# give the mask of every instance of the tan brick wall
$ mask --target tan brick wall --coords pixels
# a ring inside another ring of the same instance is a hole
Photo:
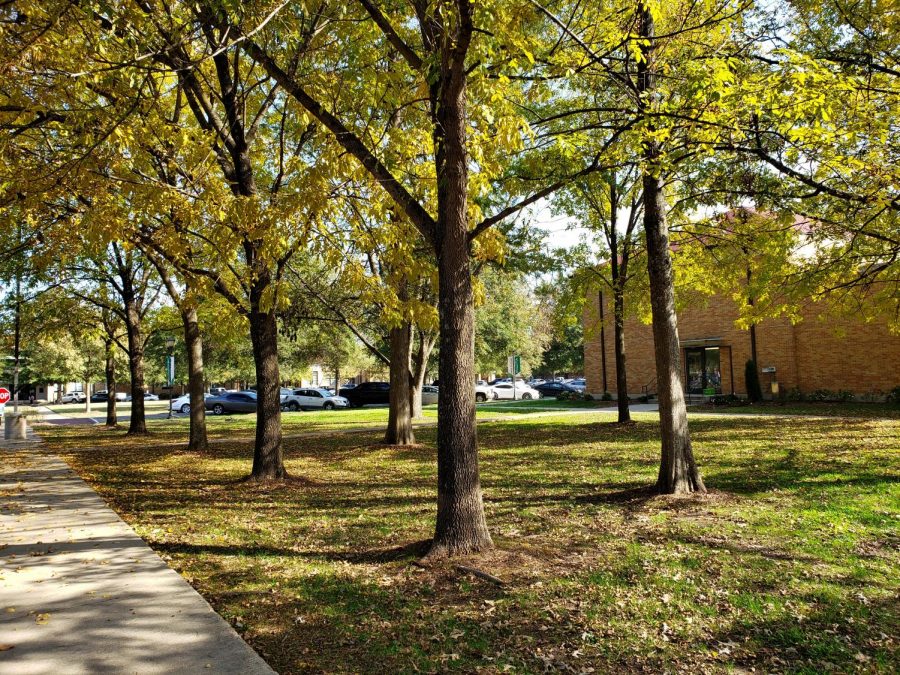
[[[816,389],[849,390],[857,394],[879,391],[885,392],[900,384],[900,336],[892,335],[884,324],[856,322],[850,318],[819,320],[823,307],[811,304],[802,311],[803,321],[793,326],[788,319],[766,319],[757,326],[757,348],[760,367],[776,367],[776,377],[782,390],[799,389],[808,394]],[[679,313],[679,338],[683,346],[705,339],[705,346],[720,346],[722,393],[731,393],[731,372],[734,377],[734,392],[745,396],[744,367],[751,354],[749,330],[737,329],[734,324],[738,316],[738,307],[732,299],[722,296],[714,296]],[[651,326],[629,317],[625,325],[628,385],[629,395],[640,396],[644,386],[655,382],[655,367]],[[585,373],[588,393],[602,394],[602,364],[599,330],[599,292],[593,291],[585,305]],[[611,300],[609,293],[604,293],[604,302],[607,390],[614,393],[616,389]],[[761,379],[764,394],[769,392],[771,375],[763,373]],[[680,369],[684,377],[683,361]]]

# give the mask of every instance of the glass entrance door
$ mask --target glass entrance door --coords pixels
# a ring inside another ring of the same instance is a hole
[[[721,366],[720,351],[718,347],[685,348],[686,390],[688,394],[709,395],[721,393]]]
[[[689,394],[702,394],[704,385],[704,373],[703,364],[704,350],[692,348],[685,350],[686,360],[686,389]]]

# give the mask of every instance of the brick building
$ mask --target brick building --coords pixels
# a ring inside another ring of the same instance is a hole
[[[764,395],[771,396],[771,382],[776,380],[782,393],[797,390],[807,393],[822,389],[833,391],[849,390],[858,395],[880,395],[900,385],[900,336],[891,334],[884,322],[863,323],[849,318],[820,320],[821,306],[811,305],[802,312],[803,320],[795,325],[785,318],[764,320],[756,326],[758,363]],[[729,394],[746,395],[744,368],[751,354],[750,331],[734,327],[739,314],[737,304],[729,297],[713,296],[702,306],[689,307],[678,314],[682,375],[687,393],[692,395]],[[616,383],[611,294],[603,293],[603,322],[600,321],[600,292],[591,293],[584,312],[586,392],[597,395],[606,391],[616,393]],[[633,397],[655,392],[656,379],[651,325],[630,317],[624,324],[629,395]]]

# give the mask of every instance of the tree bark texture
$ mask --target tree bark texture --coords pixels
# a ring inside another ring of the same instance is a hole
[[[437,433],[438,469],[438,502],[436,528],[429,556],[464,554],[492,548],[493,544],[486,524],[479,473],[474,384],[475,380],[474,349],[474,303],[468,238],[466,136],[465,125],[465,77],[462,63],[456,72],[450,72],[437,97],[434,128],[438,190],[438,224],[435,245],[438,266],[439,288],[438,306],[440,330],[438,425]]]
[[[196,308],[189,306],[181,310],[187,355],[190,404],[190,425],[188,451],[199,452],[208,449],[204,391],[205,387],[203,353],[202,349],[203,343]]]
[[[273,308],[263,310],[260,306],[260,300],[266,284],[256,283],[251,290],[251,308],[249,318],[257,387],[257,415],[253,465],[250,478],[259,481],[281,480],[287,476],[283,463],[280,392],[277,334],[277,319]]]
[[[384,442],[393,445],[411,445],[416,442],[412,426],[410,359],[412,336],[412,323],[405,322],[390,330],[390,368],[389,417]]]
[[[117,404],[114,393],[117,387],[115,364],[115,343],[110,339],[105,339],[105,377],[107,392],[111,393],[107,404],[106,423],[107,427],[117,427]]]
[[[125,312],[128,347],[129,370],[131,379],[131,408],[128,435],[147,434],[145,417],[144,392],[144,339],[141,326],[141,319],[138,307],[134,297],[125,296]],[[114,398],[116,392],[109,390],[109,398]]]

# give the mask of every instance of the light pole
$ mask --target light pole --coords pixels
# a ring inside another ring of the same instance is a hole
[[[169,404],[168,419],[172,419],[172,408],[174,389],[174,348],[176,340],[172,335],[166,337],[166,345],[168,353],[166,367],[167,382],[169,389]]]

